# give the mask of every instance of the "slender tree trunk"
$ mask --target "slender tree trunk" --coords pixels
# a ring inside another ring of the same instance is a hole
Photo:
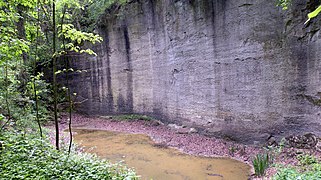
[[[62,38],[62,40],[64,53],[64,57],[63,57],[65,61],[66,72],[66,80],[67,94],[69,106],[68,110],[69,116],[69,122],[68,126],[69,132],[70,137],[69,140],[68,154],[70,154],[72,145],[72,141],[73,139],[71,126],[72,124],[72,108],[71,93],[69,83],[69,60],[67,55],[65,43],[65,38],[63,33]],[[66,7],[64,7],[61,21],[61,32],[63,31],[63,27],[66,10]]]
[[[26,13],[25,15],[26,8],[22,4],[18,4],[16,8],[17,12],[17,13],[19,16],[19,18],[17,22],[16,23],[17,34],[19,39],[27,40],[26,39],[26,29],[25,31]],[[19,88],[21,92],[24,92],[26,89],[27,84],[28,80],[28,74],[26,68],[27,63],[28,59],[29,58],[27,53],[26,52],[22,52],[22,61],[19,61],[22,66],[20,69],[19,78],[20,82],[20,86]]]
[[[54,116],[56,135],[56,149],[59,150],[59,126],[57,112],[57,86],[56,73],[57,69],[56,58],[56,25],[55,10],[56,12],[55,4],[55,0],[54,0],[52,4],[53,16],[53,84],[54,102]]]
[[[23,5],[19,4],[17,6],[17,13],[18,13],[20,17],[17,23],[16,23],[18,35],[19,38],[22,39],[26,40],[25,22],[25,15],[24,11],[25,7]],[[26,65],[28,58],[28,56],[26,52],[23,52],[22,54],[23,64]]]
[[[67,72],[66,77],[67,89],[69,105],[68,111],[69,109],[69,125],[68,125],[70,137],[68,152],[70,155],[72,145],[72,141],[73,139],[71,126],[72,124],[72,107],[71,92],[69,82],[69,62],[67,57],[66,60],[66,66]]]
[[[36,120],[39,128],[40,134],[41,139],[43,137],[42,133],[41,122],[40,124],[39,114],[38,99],[37,90],[36,79],[37,73],[36,69],[37,65],[38,47],[38,41],[39,31],[38,27],[40,23],[39,22],[40,18],[39,5],[39,0],[37,2],[37,27],[36,36],[35,49],[34,66],[34,76],[33,80],[34,88],[34,96],[35,100]]]

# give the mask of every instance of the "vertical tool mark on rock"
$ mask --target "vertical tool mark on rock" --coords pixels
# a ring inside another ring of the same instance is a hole
[[[113,112],[114,110],[114,105],[113,107],[114,102],[113,100],[112,83],[111,76],[110,59],[110,49],[108,33],[108,28],[105,27],[106,30],[104,32],[105,37],[104,38],[104,43],[106,50],[106,67],[107,91],[107,107],[109,112]]]
[[[133,110],[133,81],[132,70],[132,66],[130,50],[130,44],[128,32],[128,28],[126,24],[125,24],[123,28],[124,37],[125,41],[126,57],[127,62],[126,69],[128,69],[127,74],[127,100],[126,111],[128,112],[132,112]]]

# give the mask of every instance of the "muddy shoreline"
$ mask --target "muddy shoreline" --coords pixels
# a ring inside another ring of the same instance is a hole
[[[195,133],[181,133],[165,125],[160,124],[156,124],[151,121],[136,120],[128,121],[122,121],[110,118],[86,116],[78,114],[73,114],[72,119],[72,128],[85,129],[106,130],[127,133],[148,135],[151,139],[155,141],[156,145],[174,148],[191,155],[209,157],[224,157],[234,159],[245,163],[251,166],[252,159],[256,154],[265,152],[264,148],[256,146],[239,144],[234,142],[216,138],[214,137],[208,137]],[[293,152],[293,149],[283,149],[283,152],[278,155],[275,159],[275,163],[296,165],[298,163],[295,157],[287,156],[287,152]],[[68,128],[68,117],[63,115],[60,119],[60,128],[61,132]],[[277,171],[273,168],[268,168],[267,177],[271,177]],[[63,135],[65,141],[68,141],[68,134]],[[54,136],[52,132],[51,139],[54,143]],[[320,153],[315,154],[320,158]],[[251,173],[253,176],[253,167]],[[52,124],[49,128],[53,128]]]

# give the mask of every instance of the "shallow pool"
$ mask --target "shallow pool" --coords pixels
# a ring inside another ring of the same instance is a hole
[[[154,143],[148,136],[139,134],[129,134],[116,132],[96,130],[78,129],[74,129],[75,134],[74,139],[77,143],[81,143],[90,153],[95,153],[99,156],[107,159],[115,163],[121,161],[127,166],[136,169],[137,174],[141,175],[142,179],[167,180],[214,180],[218,179],[233,180],[245,180],[249,178],[250,167],[246,164],[232,159],[224,158],[209,158],[193,156],[182,153],[178,150]]]

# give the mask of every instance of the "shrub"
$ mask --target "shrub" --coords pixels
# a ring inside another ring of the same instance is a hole
[[[124,167],[119,165],[115,165],[103,160],[99,160],[96,156],[88,154],[74,152],[69,155],[65,152],[55,150],[48,140],[43,140],[31,134],[26,134],[19,132],[4,132],[0,135],[0,139],[3,143],[3,147],[1,151],[0,164],[0,179],[137,179],[137,177],[133,171]]]
[[[305,171],[301,171],[296,167],[290,166],[288,167],[279,167],[278,170],[277,174],[274,176],[273,175],[273,180],[320,180],[321,178],[321,173],[320,168],[318,168]],[[320,167],[320,163],[319,166]]]
[[[316,163],[317,163],[317,159],[314,157],[310,155],[306,154],[302,154],[302,155],[297,156],[298,161],[299,159],[300,164],[304,166],[309,165]]]
[[[305,154],[305,156],[304,154],[302,155],[296,156],[300,163],[300,166],[281,166],[279,165],[277,173],[273,178],[275,180],[287,180],[291,179],[296,180],[320,180],[321,178],[321,163],[320,161],[319,163],[317,158],[313,156]]]

